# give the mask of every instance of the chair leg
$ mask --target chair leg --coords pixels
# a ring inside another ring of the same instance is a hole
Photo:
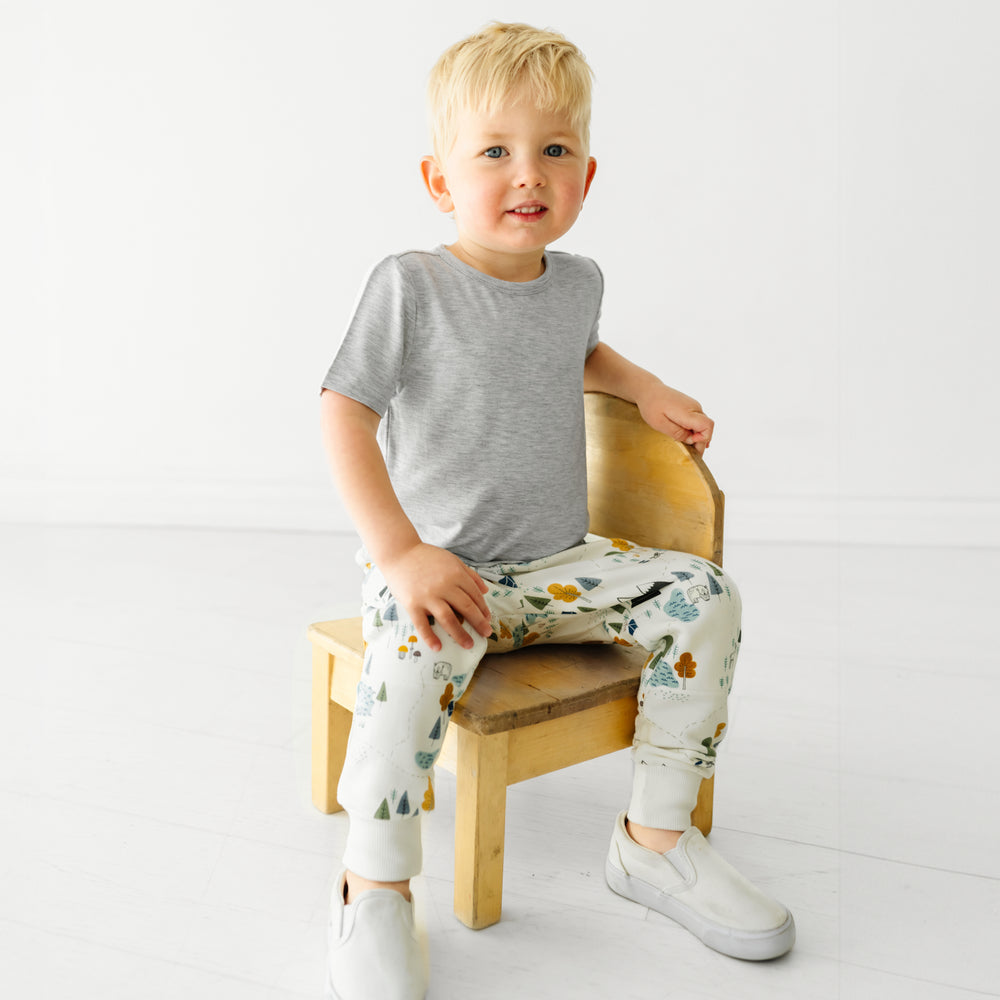
[[[498,922],[501,916],[507,775],[508,733],[483,736],[458,728],[457,735],[455,866],[455,885],[454,908],[456,916],[468,927],[478,930]]]
[[[706,836],[711,832],[713,822],[714,788],[715,775],[710,778],[702,780],[696,805],[691,816],[691,823],[695,826]]]
[[[314,645],[313,652],[312,725],[312,799],[315,806],[324,813],[334,813],[343,809],[336,797],[337,786],[344,763],[352,718],[351,711],[331,700],[330,693],[335,656]]]

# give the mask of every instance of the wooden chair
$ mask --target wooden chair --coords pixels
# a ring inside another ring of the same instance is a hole
[[[485,657],[455,709],[438,764],[456,774],[455,914],[468,927],[480,929],[500,920],[507,786],[632,745],[639,677],[648,652],[641,648],[614,645],[541,645]],[[684,551],[722,563],[723,496],[696,451],[652,430],[642,420],[635,405],[603,394],[586,394],[588,482],[591,532],[651,546]],[[313,648],[312,794],[315,805],[326,814],[340,810],[335,793],[344,759],[363,655],[361,618],[317,623],[308,629]],[[707,835],[712,823],[713,779],[704,780],[692,821]]]

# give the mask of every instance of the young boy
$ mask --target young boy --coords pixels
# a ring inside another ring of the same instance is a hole
[[[612,890],[679,921],[712,948],[740,958],[767,959],[785,953],[795,940],[792,916],[718,857],[690,821],[701,780],[710,775],[723,730],[740,632],[740,595],[720,569],[692,556],[588,536],[583,393],[595,389],[635,402],[649,425],[704,451],[714,426],[696,402],[625,359],[597,338],[603,279],[592,260],[545,249],[572,227],[593,180],[597,163],[589,154],[590,71],[579,50],[560,35],[522,25],[495,24],[446,51],[432,73],[429,95],[435,152],[421,161],[426,188],[440,211],[453,213],[457,238],[450,246],[389,256],[372,270],[322,390],[323,433],[335,479],[362,539],[365,663],[338,797],[351,818],[344,863],[332,900],[328,989],[341,1000],[424,997],[428,982],[414,931],[409,879],[421,869],[420,812],[433,808],[433,767],[449,718],[482,656],[532,642],[629,641],[650,650],[641,684],[630,804],[615,821],[605,873]],[[694,576],[709,583],[693,603],[688,593]]]

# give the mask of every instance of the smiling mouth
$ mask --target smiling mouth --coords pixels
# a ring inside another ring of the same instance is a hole
[[[539,205],[524,206],[509,210],[506,214],[515,216],[521,219],[530,220],[536,220],[541,218],[548,210],[545,206]]]

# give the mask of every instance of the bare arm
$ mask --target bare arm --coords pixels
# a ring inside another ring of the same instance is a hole
[[[431,617],[465,649],[472,646],[472,640],[459,620],[465,618],[480,633],[488,637],[491,630],[489,612],[483,597],[489,586],[455,554],[423,542],[401,506],[393,488],[376,437],[380,416],[359,402],[326,389],[321,394],[321,418],[324,444],[336,485],[368,551],[386,579],[393,594],[405,608],[419,635],[435,652],[441,648],[427,618]]]
[[[701,454],[709,446],[715,422],[705,414],[697,401],[666,385],[653,374],[631,362],[601,342],[588,357],[584,371],[584,391],[600,391],[636,403],[644,420],[655,429],[695,448]]]

